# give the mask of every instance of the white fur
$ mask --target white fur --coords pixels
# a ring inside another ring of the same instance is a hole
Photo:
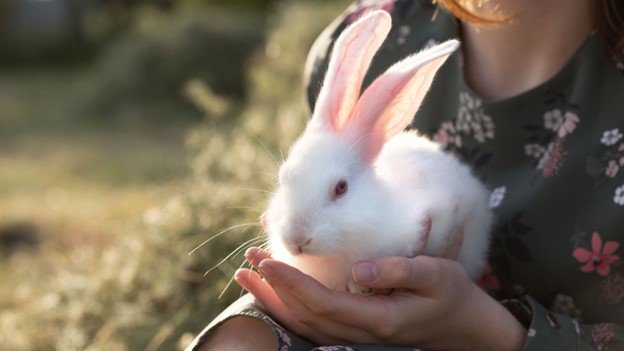
[[[413,132],[398,133],[411,119],[425,94],[436,71],[452,51],[457,47],[457,43],[449,42],[409,58],[397,64],[375,82],[356,103],[350,100],[354,113],[346,117],[340,108],[323,110],[341,111],[341,116],[314,115],[303,134],[293,146],[279,173],[279,185],[264,215],[272,257],[295,266],[332,289],[356,291],[352,279],[351,266],[358,260],[387,256],[413,256],[422,243],[426,216],[432,218],[432,226],[424,252],[428,255],[439,255],[448,244],[454,228],[464,227],[464,239],[458,259],[474,279],[483,271],[492,216],[488,208],[488,192],[467,167],[440,149],[439,145]],[[368,35],[366,48],[340,47],[341,58],[362,63],[354,72],[335,70],[337,77],[326,78],[326,82],[359,82],[369,64],[360,57],[373,58],[369,50],[376,50],[383,40],[369,33],[371,26],[389,27],[389,16],[378,12],[367,16],[343,32],[337,44]],[[322,87],[322,100],[316,106],[340,106],[342,94],[332,85]],[[344,196],[332,200],[335,184],[341,179],[348,180],[348,190]],[[374,109],[362,112],[365,107]],[[377,101],[389,101],[383,105]],[[357,51],[366,50],[365,55]]]

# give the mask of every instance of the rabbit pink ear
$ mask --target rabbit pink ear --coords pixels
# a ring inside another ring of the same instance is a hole
[[[391,19],[388,13],[384,11],[374,11],[364,16],[345,29],[335,43],[331,55],[330,61],[326,75],[316,103],[312,120],[336,131],[341,130],[347,123],[359,97],[362,83],[372,58],[383,42],[391,27]]]
[[[355,138],[364,136],[368,139],[364,144],[366,148],[365,153],[365,158],[370,161],[376,157],[385,142],[405,129],[413,119],[434,78],[435,74],[451,53],[459,47],[459,42],[454,39],[443,43],[406,58],[391,67],[371,84],[362,95],[353,112],[354,116],[350,122]]]

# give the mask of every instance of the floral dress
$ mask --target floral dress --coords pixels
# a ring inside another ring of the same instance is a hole
[[[479,97],[464,81],[461,52],[453,54],[438,73],[430,91],[411,126],[434,139],[465,162],[491,189],[490,205],[496,217],[489,260],[479,284],[498,299],[520,298],[528,313],[525,350],[624,350],[624,182],[624,64],[605,55],[595,35],[591,35],[558,73],[548,81],[524,93],[501,101],[489,102]],[[457,19],[426,0],[357,1],[320,36],[308,58],[306,78],[309,105],[313,106],[321,84],[333,42],[347,25],[370,10],[381,8],[392,14],[393,28],[373,62],[364,83],[366,85],[395,62],[433,43],[459,37]],[[190,349],[201,343],[212,328],[230,316],[243,314],[264,320],[274,328],[279,341],[278,350],[409,350],[413,348],[362,345],[317,347],[281,327],[260,310],[243,301],[231,307],[200,334]]]

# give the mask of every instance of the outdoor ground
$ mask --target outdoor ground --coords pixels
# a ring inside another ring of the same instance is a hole
[[[50,287],[49,279],[79,263],[81,255],[94,255],[93,259],[81,261],[91,265],[100,263],[101,253],[118,245],[123,235],[137,235],[135,228],[150,208],[160,206],[182,189],[181,185],[190,172],[184,143],[186,133],[196,122],[182,120],[162,126],[102,126],[64,116],[71,84],[82,72],[73,68],[42,68],[42,69],[0,73],[0,105],[3,111],[0,117],[0,238],[4,238],[0,263],[0,324],[10,318],[12,312],[28,309],[28,305],[47,304],[53,309],[55,296],[45,293]],[[9,351],[11,343],[0,343],[0,349]],[[76,267],[76,270],[94,271],[89,267]],[[24,341],[26,347],[32,343]],[[14,334],[16,338],[24,335]]]

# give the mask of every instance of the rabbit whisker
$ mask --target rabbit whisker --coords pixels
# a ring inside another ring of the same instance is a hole
[[[262,213],[263,211],[260,209],[255,207],[249,206],[235,205],[231,205],[233,206],[227,206],[224,208],[231,209],[240,209],[247,210],[250,212],[258,213]]]
[[[266,145],[251,129],[246,123],[245,125],[246,129],[250,132],[253,137],[260,143],[274,161],[276,166],[279,168],[280,164],[273,154]]]
[[[236,190],[246,190],[259,192],[263,192],[267,194],[271,195],[274,193],[270,191],[265,189],[261,189],[245,187],[234,187],[231,189]]]
[[[188,253],[188,256],[192,254],[200,248],[211,241],[219,236],[224,234],[229,231],[237,228],[245,226],[248,227],[252,226],[256,226],[260,225],[256,222],[250,222],[248,223],[244,223],[236,225],[229,227],[214,235],[200,244]]]
[[[228,282],[220,294],[219,293],[218,299],[221,299],[222,297],[233,282],[234,280],[234,275],[232,275]],[[246,264],[246,261],[245,261],[237,268],[240,269]],[[241,296],[242,294],[242,289],[241,291]]]
[[[259,242],[265,239],[264,236],[259,236],[246,241],[238,246],[238,247],[229,254],[215,265],[204,273],[204,277],[206,276],[215,269],[228,260],[235,257],[241,252],[247,248],[255,244],[255,242]]]

